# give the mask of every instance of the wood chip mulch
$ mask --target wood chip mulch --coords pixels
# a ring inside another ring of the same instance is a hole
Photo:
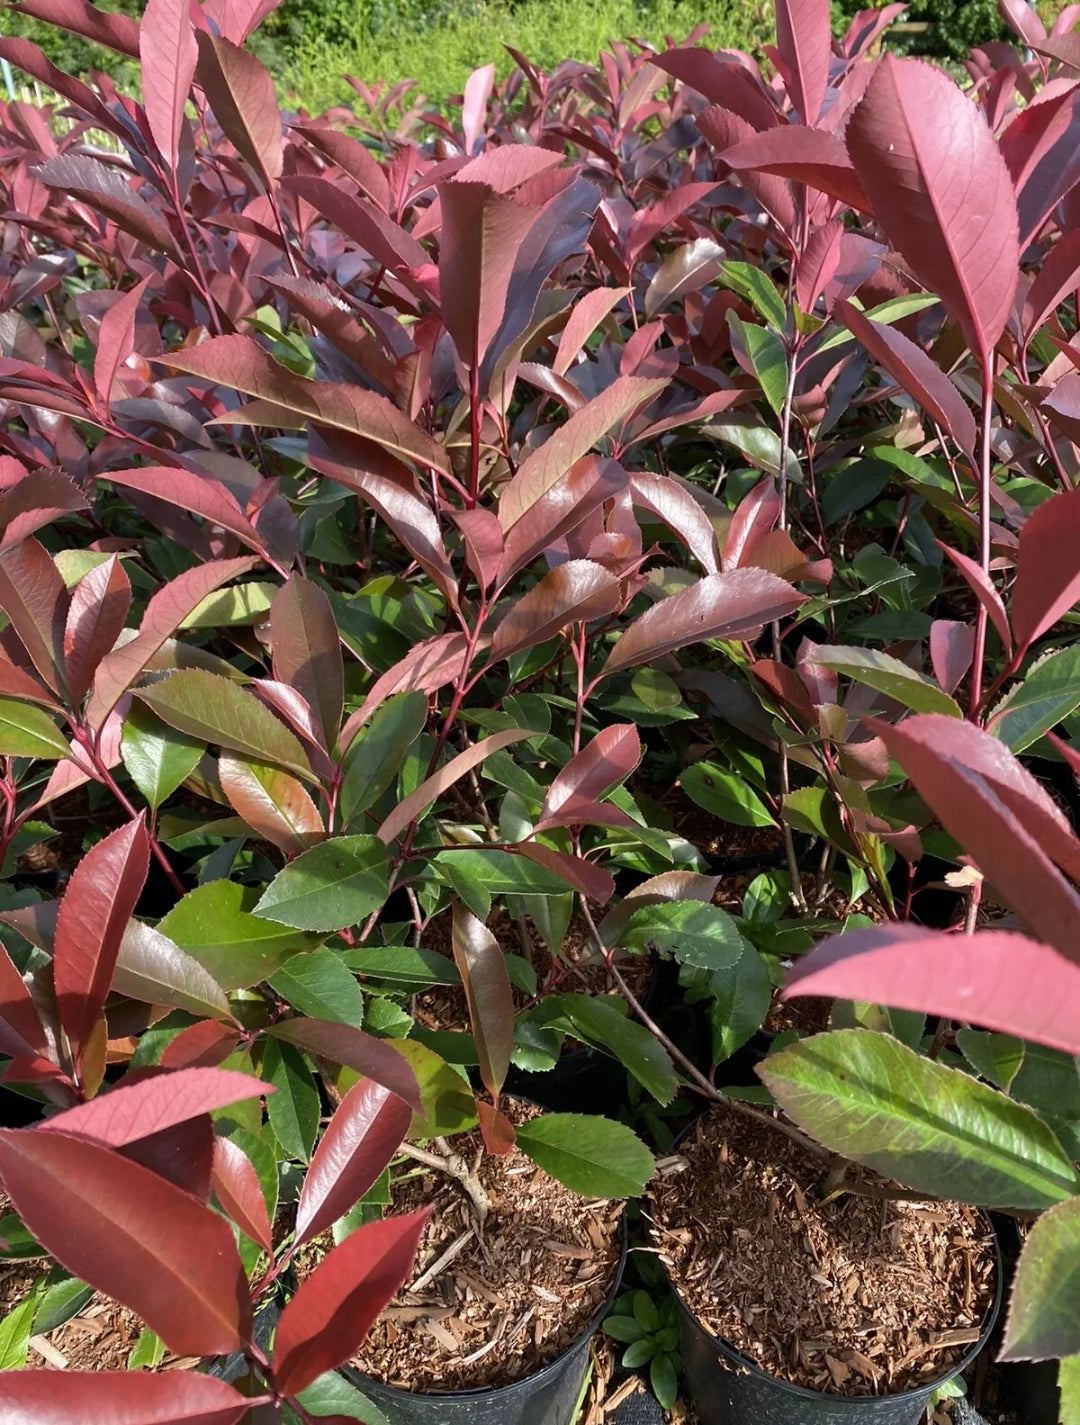
[[[583,1199],[556,1182],[515,1148],[503,1159],[484,1154],[478,1172],[491,1204],[482,1229],[458,1182],[426,1167],[399,1177],[392,1186],[394,1213],[407,1213],[429,1204],[435,1208],[424,1234],[411,1281],[379,1319],[352,1364],[363,1373],[395,1387],[414,1391],[470,1389],[510,1384],[554,1360],[582,1335],[610,1294],[621,1255],[620,1226],[623,1203]],[[452,1146],[466,1156],[477,1153],[476,1141],[455,1139]],[[317,1255],[297,1262],[299,1278],[313,1267]],[[532,1116],[532,1110],[516,1109],[516,1117]]]
[[[654,1195],[654,1239],[680,1293],[712,1335],[720,1336],[774,1375],[806,1388],[849,1397],[896,1393],[948,1374],[978,1336],[996,1290],[996,1261],[991,1228],[983,1215],[966,1206],[941,1202],[913,1203],[847,1194],[829,1203],[817,1202],[823,1162],[767,1126],[719,1108],[700,1121],[678,1156],[667,1161]]]

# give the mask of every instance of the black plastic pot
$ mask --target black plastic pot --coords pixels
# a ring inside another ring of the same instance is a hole
[[[997,1287],[994,1301],[985,1318],[980,1338],[950,1370],[917,1389],[879,1397],[843,1397],[796,1386],[766,1372],[751,1359],[725,1341],[708,1333],[670,1282],[679,1309],[681,1349],[689,1397],[694,1403],[703,1425],[920,1425],[933,1391],[948,1378],[969,1366],[985,1347],[998,1317],[1003,1294],[1004,1274],[1000,1244],[995,1233],[997,1261]]]
[[[586,1379],[592,1339],[619,1291],[628,1248],[628,1229],[625,1213],[621,1225],[621,1257],[609,1296],[577,1341],[562,1355],[534,1374],[507,1386],[463,1391],[414,1393],[389,1387],[346,1366],[342,1373],[382,1411],[390,1425],[573,1425]]]

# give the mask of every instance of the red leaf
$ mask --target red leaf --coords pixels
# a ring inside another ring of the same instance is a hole
[[[796,205],[791,183],[788,179],[774,175],[755,165],[751,168],[741,170],[742,184],[772,218],[783,234],[791,234],[796,222]],[[759,130],[725,106],[712,107],[697,116],[698,128],[717,154],[725,154],[755,140]],[[767,152],[774,153],[774,146],[770,141]]]
[[[40,675],[55,693],[65,688],[62,673],[64,628],[70,600],[58,569],[37,539],[27,538],[19,544],[0,553],[0,606]]]
[[[954,385],[926,352],[894,327],[874,322],[845,301],[834,305],[833,315],[841,320],[867,350],[909,394],[919,402],[937,424],[950,434],[964,452],[973,460],[977,434],[973,415]]]
[[[283,161],[282,123],[272,77],[256,57],[227,40],[202,31],[197,34],[198,63],[197,78],[226,137],[261,177],[268,188],[281,176]]]
[[[597,802],[604,794],[631,774],[641,758],[640,739],[635,725],[612,725],[601,731],[559,771],[548,788],[536,829],[540,830],[547,824],[567,825],[565,818],[572,815],[575,804]]]
[[[1012,618],[1019,651],[1025,650],[1080,599],[1080,490],[1070,490],[1058,494],[1040,504],[1020,530],[1016,578],[1012,602]]]
[[[179,467],[152,466],[133,469],[107,472],[106,478],[114,484],[145,493],[201,517],[214,525],[235,534],[244,543],[261,554],[265,552],[263,539],[241,508],[232,492],[215,480]]]
[[[159,1065],[167,1070],[197,1067],[216,1067],[235,1051],[240,1041],[240,1036],[237,1030],[213,1020],[204,1020],[185,1028],[165,1047],[159,1059]]]
[[[155,1373],[141,1371],[63,1372],[25,1369],[0,1373],[0,1413],[6,1425],[71,1425],[77,1421],[106,1425],[238,1425],[256,1402],[242,1395],[223,1380],[191,1371]]]
[[[626,261],[632,266],[641,252],[690,207],[701,201],[718,186],[715,182],[686,183],[673,187],[660,199],[647,207],[638,209],[633,215],[625,241]],[[613,293],[607,289],[597,289],[606,299],[614,296],[617,302],[625,291]],[[588,294],[596,299],[597,291]],[[606,307],[609,312],[614,303]],[[560,341],[560,356],[563,350]]]
[[[131,355],[134,348],[135,324],[138,308],[151,278],[147,277],[121,296],[108,310],[100,323],[94,365],[94,383],[99,400],[108,409],[114,382],[118,373]]]
[[[755,550],[774,528],[780,516],[781,506],[774,480],[770,477],[764,477],[740,501],[732,517],[725,540],[722,559],[724,570],[731,570],[748,564]]]
[[[620,376],[598,396],[554,431],[543,445],[526,457],[501,493],[498,514],[503,530],[507,531],[566,474],[568,470],[603,438],[635,411],[668,385],[668,380]]]
[[[81,36],[131,58],[139,58],[139,30],[137,22],[124,14],[105,11],[84,0],[22,0],[19,11],[62,29]]]
[[[515,852],[559,876],[575,889],[600,904],[606,904],[614,894],[615,884],[612,875],[603,868],[582,857],[557,851],[533,841],[523,841],[514,848]],[[627,823],[619,821],[617,808],[603,808],[612,813],[611,817],[598,824],[623,825]]]
[[[1012,118],[1001,137],[1000,148],[1014,184],[1019,212],[1020,241],[1024,247],[1034,238],[1051,212],[1080,179],[1080,89],[1074,87],[1062,92],[1040,95]]]
[[[251,557],[208,562],[185,571],[158,590],[148,602],[137,636],[113,651],[101,661],[94,679],[94,688],[86,710],[87,719],[92,727],[99,728],[120,698],[142,673],[167,640],[172,636],[203,599],[234,577],[251,569],[257,561]]]
[[[616,461],[586,456],[577,462],[528,508],[522,517],[507,529],[504,555],[499,569],[498,582],[500,586],[585,520],[600,505],[617,496],[627,486],[628,474]]]
[[[0,1173],[17,1211],[38,1241],[66,1269],[131,1309],[179,1355],[210,1356],[238,1349],[249,1336],[250,1316],[246,1282],[229,1223],[185,1192],[114,1151],[83,1139],[33,1130],[0,1130]]]
[[[1036,10],[1025,0],[998,0],[998,11],[1003,19],[1026,44],[1032,45],[1046,38],[1046,30]]]
[[[268,1032],[309,1054],[324,1058],[335,1064],[351,1068],[404,1099],[417,1113],[424,1114],[424,1108],[414,1072],[403,1056],[387,1041],[375,1038],[352,1026],[328,1021],[297,1017],[277,1022]]]
[[[49,1058],[47,1038],[37,1010],[27,985],[11,960],[6,948],[0,945],[0,1053],[13,1058],[27,1056]]]
[[[172,368],[275,404],[315,422],[368,438],[397,456],[445,474],[451,473],[446,449],[412,422],[385,397],[357,386],[309,380],[296,375],[275,360],[249,336],[229,335],[209,339],[197,346],[156,358]]]
[[[325,748],[332,750],[336,744],[344,703],[344,671],[340,640],[335,619],[328,597],[322,588],[294,573],[274,597],[270,612],[270,637],[275,678],[297,690],[317,714]]]
[[[634,471],[629,478],[634,505],[647,509],[665,523],[682,541],[706,573],[717,573],[720,567],[716,532],[703,507],[687,487],[674,478],[657,475],[646,471]]]
[[[64,635],[64,659],[66,680],[72,697],[77,704],[89,689],[99,664],[112,649],[124,628],[131,601],[130,581],[117,555],[113,555],[108,561],[93,568],[79,581],[71,598]]]
[[[54,1131],[91,1139],[104,1146],[119,1147],[228,1105],[275,1092],[274,1087],[246,1074],[218,1068],[183,1068],[127,1084],[122,1083],[99,1097],[61,1113],[44,1122],[38,1131]]]
[[[559,340],[558,350],[552,368],[556,375],[563,376],[567,373],[589,337],[619,303],[629,295],[631,289],[626,287],[618,288],[597,287],[585,292],[574,304]]]
[[[208,17],[214,19],[221,35],[235,45],[242,45],[263,20],[277,8],[281,0],[205,0],[204,9]]]
[[[76,153],[66,153],[48,160],[36,170],[36,176],[49,186],[62,190],[68,198],[78,199],[111,220],[141,243],[166,254],[178,262],[182,261],[165,221],[123,177],[122,172],[89,156]],[[128,130],[119,130],[125,142],[131,139]]]
[[[454,960],[461,975],[477,1050],[481,1078],[492,1096],[497,1098],[505,1079],[514,1045],[515,1008],[505,955],[498,941],[478,917],[459,902],[454,901],[452,939]]]
[[[0,499],[0,525],[3,529],[0,551],[10,548],[64,514],[88,509],[86,498],[70,478],[57,469],[43,468],[33,471],[4,491]]]
[[[256,1171],[250,1160],[240,1147],[225,1137],[215,1136],[213,1147],[212,1189],[222,1207],[233,1222],[270,1255],[273,1251],[270,1223],[265,1200]]]
[[[58,913],[53,967],[59,1017],[78,1061],[93,1031],[108,994],[123,935],[143,888],[149,864],[149,844],[144,812],[138,818],[110,834],[90,849],[71,875]]]
[[[910,718],[897,727],[874,721],[873,729],[882,739],[944,828],[970,854],[982,872],[1036,937],[1060,950],[1063,955],[1080,963],[1080,897],[1062,876],[1044,850],[986,779],[939,749],[942,722],[949,719],[924,715]]]
[[[210,1115],[202,1115],[134,1141],[118,1149],[123,1157],[140,1165],[184,1191],[205,1205],[209,1202],[212,1172],[214,1132]]]
[[[139,45],[143,84],[143,98],[147,121],[158,148],[170,172],[175,175],[179,160],[179,146],[185,106],[189,95],[198,57],[198,51],[189,7],[178,0],[147,0],[139,29]]]
[[[777,51],[786,65],[789,95],[806,124],[814,125],[820,116],[828,84],[832,42],[828,0],[776,0]]]
[[[812,313],[819,298],[836,274],[840,264],[843,238],[845,229],[841,219],[833,219],[814,230],[801,256],[796,273],[796,295],[801,309],[807,313]]]
[[[637,666],[683,646],[711,639],[753,640],[767,624],[790,613],[806,601],[806,597],[783,580],[763,570],[748,567],[706,577],[659,602],[636,619],[616,643],[603,666],[603,677],[624,668]]]
[[[855,931],[823,941],[790,971],[783,998],[811,995],[866,1001],[894,1008],[923,1011],[1049,1046],[1070,1054],[1080,1054],[1080,970],[1054,950],[1017,933],[986,929],[971,935],[933,933],[912,924]]]
[[[429,260],[425,251],[413,236],[387,215],[381,207],[353,197],[326,179],[303,176],[289,176],[284,185],[287,191],[297,194],[311,205],[337,228],[355,241],[377,262],[405,282],[412,285],[411,273],[425,266]]]
[[[506,658],[523,649],[537,646],[560,632],[572,622],[588,622],[612,613],[619,605],[622,597],[621,581],[617,575],[603,565],[588,559],[574,559],[554,568],[536,585],[514,601],[498,625],[492,641],[491,654],[493,661]]]
[[[943,690],[951,695],[958,686],[972,665],[974,652],[975,632],[971,624],[939,619],[931,624],[929,643],[933,672]]]
[[[472,510],[452,511],[452,516],[462,534],[465,548],[467,565],[476,578],[481,589],[487,590],[497,577],[504,550],[504,542],[501,528],[495,515],[489,509],[477,508]]]
[[[494,193],[486,184],[454,180],[439,187],[443,221],[440,245],[440,286],[443,319],[462,361],[471,370],[479,370],[500,327],[519,246],[538,215],[538,210],[510,197]]]
[[[462,104],[462,124],[466,154],[474,154],[481,145],[485,126],[487,105],[493,89],[495,72],[495,64],[488,64],[473,71],[466,82]]]
[[[106,131],[120,137],[125,131],[94,92],[79,80],[63,72],[50,61],[38,45],[16,37],[2,36],[0,40],[0,56],[74,105]],[[108,15],[113,18],[132,24],[128,17]],[[32,14],[30,5],[23,5],[23,13]],[[107,12],[95,11],[99,15]]]
[[[297,1210],[294,1246],[318,1236],[354,1206],[369,1191],[392,1160],[410,1127],[413,1110],[401,1098],[369,1079],[362,1079],[347,1092],[330,1120],[307,1171]]]
[[[502,143],[497,146],[489,147],[458,169],[455,178],[459,181],[485,184],[498,193],[505,193],[565,161],[562,152],[541,148],[534,144]]]
[[[360,730],[384,701],[395,693],[416,690],[432,693],[461,676],[468,647],[466,636],[457,632],[435,636],[418,644],[373,684],[360,708],[346,720],[339,742],[340,753],[344,754]]]
[[[847,148],[880,224],[921,283],[940,297],[948,312],[959,324],[972,351],[984,360],[1002,333],[1013,304],[1019,272],[1018,218],[1013,188],[1005,163],[981,112],[943,71],[926,62],[884,57],[846,129]]]
[[[1074,230],[1064,234],[1052,248],[1036,274],[1023,303],[1021,326],[1025,338],[1030,339],[1064,299],[1080,287],[1080,231]]]
[[[379,827],[377,834],[387,845],[393,841],[449,788],[487,757],[518,741],[538,735],[529,729],[512,728],[492,735],[471,746],[438,769],[400,803]]]
[[[294,126],[308,141],[354,181],[365,195],[385,214],[390,211],[392,200],[389,183],[382,169],[368,148],[361,142],[336,129],[312,124]]]
[[[405,1217],[392,1217],[362,1226],[348,1236],[321,1261],[283,1310],[276,1332],[273,1364],[275,1383],[282,1396],[295,1396],[326,1371],[336,1369],[354,1354],[377,1317],[398,1291],[411,1268],[430,1211],[426,1209]]]
[[[713,104],[723,106],[739,116],[754,129],[762,130],[783,122],[760,82],[734,60],[728,60],[705,49],[688,47],[674,49],[654,57],[649,61],[694,88]]]
[[[484,1101],[478,1099],[476,1104],[482,1136],[488,1152],[495,1156],[502,1157],[510,1153],[516,1142],[516,1130],[512,1122],[496,1108]]]
[[[990,579],[977,562],[939,541],[939,546],[959,571],[986,610],[991,621],[1002,640],[1007,657],[1012,655],[1012,639],[1007,614],[1000,595]]]

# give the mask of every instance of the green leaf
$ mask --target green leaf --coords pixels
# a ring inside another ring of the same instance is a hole
[[[622,1012],[607,998],[574,994],[547,996],[545,1003],[562,1014],[584,1042],[607,1049],[661,1104],[669,1104],[678,1090],[678,1081],[668,1054],[651,1032]]]
[[[890,1035],[847,1028],[802,1040],[769,1057],[758,1071],[777,1102],[803,1128],[830,1149],[907,1184],[915,1190],[988,1207],[1038,1210],[1053,1205],[1080,1190],[1080,1178],[1050,1129],[1032,1112],[964,1073],[919,1056]]]
[[[701,428],[704,432],[738,449],[749,463],[758,467],[770,474],[779,476],[781,467],[781,444],[779,434],[755,417],[740,418],[730,414],[725,420],[712,422]],[[789,479],[801,486],[803,478],[798,458],[789,447],[785,464]]]
[[[427,716],[427,697],[420,691],[409,691],[390,698],[380,706],[349,747],[344,759],[339,805],[343,825],[348,829],[361,814],[374,804],[395,779],[408,749],[423,730]]]
[[[711,970],[721,970],[735,964],[743,953],[746,944],[733,918],[719,907],[698,901],[685,900],[659,903],[636,909],[626,922],[620,940],[622,946],[635,953],[647,953],[653,949],[672,956],[681,963]]]
[[[419,988],[460,983],[460,975],[452,960],[440,952],[399,945],[387,946],[366,946],[344,952],[341,957],[343,963],[351,970],[367,978],[391,984],[401,984]]]
[[[602,1330],[611,1338],[622,1343],[631,1344],[640,1340],[645,1333],[634,1317],[626,1316],[611,1316],[604,1321]]]
[[[78,1279],[64,1274],[60,1279],[46,1285],[39,1302],[33,1325],[33,1335],[46,1335],[76,1315],[89,1301],[93,1294],[93,1288]]]
[[[170,726],[189,736],[261,761],[278,765],[309,781],[315,780],[300,741],[257,697],[229,679],[200,669],[182,669],[149,686],[135,690],[136,695]]]
[[[257,893],[234,882],[217,879],[195,888],[176,904],[158,924],[158,931],[200,963],[226,992],[249,987],[269,978],[289,959],[302,951],[314,948],[318,938],[285,929],[249,911]]]
[[[655,1356],[650,1364],[650,1386],[658,1403],[664,1411],[670,1411],[674,1406],[678,1392],[676,1369],[672,1356],[666,1352]]]
[[[1023,1041],[1013,1036],[974,1030],[964,1027],[957,1032],[957,1044],[968,1062],[980,1076],[1007,1092],[1023,1063],[1025,1046]]]
[[[0,1218],[0,1240],[7,1245],[0,1247],[0,1260],[22,1260],[42,1258],[48,1255],[33,1237],[17,1215],[9,1214]]]
[[[132,1370],[143,1368],[155,1369],[161,1362],[165,1354],[165,1344],[157,1335],[148,1328],[143,1328],[128,1358],[127,1369]]]
[[[765,328],[744,323],[733,313],[728,313],[728,322],[741,341],[764,394],[775,415],[780,416],[785,402],[788,373],[788,359],[783,343],[775,333]]]
[[[660,1319],[659,1312],[648,1292],[642,1290],[634,1293],[633,1306],[635,1318],[646,1332],[654,1333],[660,1329]]]
[[[721,279],[727,287],[747,299],[776,331],[782,333],[786,323],[786,307],[782,297],[766,274],[758,266],[740,261],[728,261],[721,264]]]
[[[262,1078],[278,1090],[267,1097],[267,1115],[275,1136],[289,1157],[309,1163],[317,1134],[320,1115],[320,1099],[312,1074],[300,1052],[291,1045],[269,1037],[263,1043]]]
[[[44,1290],[45,1277],[39,1277],[25,1298],[0,1321],[0,1370],[10,1370],[21,1369],[26,1366],[30,1337],[33,1333],[33,1321]]]
[[[69,748],[67,741],[45,710],[14,698],[0,696],[0,755],[30,757],[51,760],[69,757]]]
[[[835,670],[882,693],[916,712],[939,713],[959,718],[963,716],[960,706],[932,681],[892,656],[878,650],[853,647],[830,647],[822,649],[818,662]]]
[[[500,850],[467,849],[439,851],[431,857],[431,865],[442,880],[447,883],[480,919],[487,919],[492,899],[510,894],[549,896],[558,896],[566,893],[568,884],[558,876],[525,857]]]
[[[383,1413],[375,1406],[354,1386],[337,1372],[327,1372],[296,1396],[307,1412],[314,1417],[336,1415],[364,1422],[364,1425],[390,1425]]]
[[[645,666],[635,670],[630,681],[633,695],[651,712],[664,712],[676,707],[682,707],[682,695],[678,686],[670,675],[660,670]]]
[[[1058,1369],[1058,1383],[1060,1394],[1060,1404],[1059,1417],[1060,1425],[1080,1425],[1080,1355],[1072,1355],[1061,1360]]]
[[[822,518],[826,526],[834,525],[875,501],[888,485],[892,475],[889,465],[872,457],[866,457],[855,461],[831,477],[825,487],[821,498]]]
[[[1080,1197],[1073,1197],[1043,1214],[1031,1227],[1017,1263],[1001,1358],[1009,1360],[1038,1360],[1063,1357],[1080,1353]]]
[[[420,1139],[450,1135],[473,1128],[477,1121],[476,1101],[467,1079],[453,1068],[438,1052],[413,1039],[394,1041],[393,1047],[406,1058],[416,1077],[426,1116],[415,1115],[409,1136]]]
[[[355,835],[331,839],[303,853],[283,869],[268,886],[255,908],[256,914],[277,922],[310,931],[329,931],[358,924],[384,903],[388,894],[388,874],[387,847],[374,835]]]
[[[121,753],[125,768],[149,805],[156,811],[194,770],[205,751],[205,743],[190,737],[169,726],[141,703],[133,702],[124,723],[121,741]]]
[[[1033,664],[1021,683],[1015,687],[994,707],[987,728],[1014,753],[1021,752],[1075,711],[1080,704],[1080,646],[1073,645],[1047,655]]]
[[[362,1026],[364,1014],[364,999],[360,986],[338,952],[323,947],[291,958],[270,979],[270,986],[294,1008],[311,1018]]]
[[[715,971],[709,976],[708,989],[714,999],[709,1011],[714,1059],[718,1064],[729,1058],[760,1029],[771,1005],[773,987],[767,966],[753,945],[746,943],[738,961],[725,969]]]
[[[589,1197],[610,1198],[639,1196],[655,1170],[654,1157],[629,1128],[610,1119],[592,1115],[548,1113],[523,1125],[517,1130],[517,1145],[540,1167],[573,1191]]]
[[[652,1359],[656,1352],[656,1344],[652,1337],[646,1337],[631,1345],[624,1353],[622,1359],[622,1367],[628,1370],[635,1370]]]
[[[262,619],[269,609],[279,585],[263,582],[250,582],[215,591],[202,600],[180,626],[185,629],[206,628],[214,629],[227,626],[251,625]]]
[[[741,778],[714,763],[708,762],[697,762],[686,768],[680,776],[679,785],[696,804],[721,819],[732,824],[755,827],[775,826],[775,819],[750,786]]]

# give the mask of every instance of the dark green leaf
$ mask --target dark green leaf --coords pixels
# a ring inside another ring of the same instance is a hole
[[[358,924],[383,905],[388,893],[388,866],[386,845],[375,836],[357,835],[331,839],[297,857],[274,878],[255,907],[256,914],[277,922],[310,931],[329,931]]]
[[[680,777],[680,785],[689,797],[701,807],[723,820],[738,825],[759,827],[775,825],[775,819],[750,786],[741,778],[712,762],[696,762],[684,770]]]
[[[1032,666],[1020,684],[1013,687],[994,709],[987,727],[1013,752],[1018,754],[1075,711],[1080,704],[1080,646],[1073,645],[1047,655]]]
[[[1002,1353],[1006,1360],[1038,1360],[1063,1357],[1080,1353],[1080,1197],[1074,1197],[1043,1214],[1030,1228],[1016,1269]]]
[[[718,1064],[729,1058],[759,1030],[770,1008],[773,987],[765,962],[755,948],[747,943],[737,961],[726,969],[715,971],[709,976],[708,989],[714,998],[709,1010],[714,1058]]]
[[[626,922],[619,942],[634,953],[647,953],[652,949],[672,955],[681,963],[711,970],[722,970],[735,964],[743,953],[746,944],[733,918],[719,907],[699,901],[683,900],[649,905],[634,911]]]
[[[267,1098],[267,1111],[271,1128],[288,1157],[309,1162],[317,1135],[320,1115],[320,1098],[310,1070],[297,1049],[276,1039],[266,1039],[263,1046],[262,1078],[278,1090]]]
[[[678,1081],[668,1054],[651,1032],[622,1012],[607,998],[575,994],[549,996],[545,1002],[564,1016],[570,1025],[585,1042],[606,1049],[662,1104],[670,1103],[678,1089]]]
[[[409,946],[396,945],[392,946],[366,946],[342,953],[342,961],[350,969],[364,977],[388,983],[422,987],[460,983],[460,976],[455,965],[449,957],[438,952]]]
[[[345,755],[339,805],[343,825],[348,829],[362,813],[372,806],[393,782],[408,749],[423,730],[427,715],[427,697],[420,691],[411,691],[399,694],[387,700],[360,731]]]
[[[959,718],[963,716],[960,706],[933,682],[898,659],[878,650],[853,647],[827,647],[820,650],[820,663],[878,691],[916,712],[944,714]]]

